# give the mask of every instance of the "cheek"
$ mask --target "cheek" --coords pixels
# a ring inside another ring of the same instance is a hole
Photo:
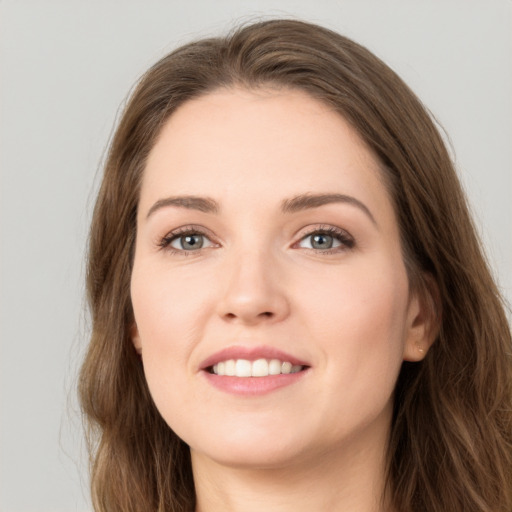
[[[144,349],[151,349],[158,348],[162,350],[176,350],[188,345],[191,339],[197,339],[197,330],[201,324],[200,317],[206,313],[208,301],[201,288],[186,279],[179,279],[179,274],[175,273],[171,275],[164,268],[155,270],[135,266],[132,274],[131,295],[135,318]]]
[[[323,353],[322,369],[324,385],[317,390],[316,399],[322,402],[322,407],[332,415],[332,423],[338,427],[332,431],[334,436],[357,425],[369,424],[384,411],[389,411],[391,400],[403,359],[408,291],[407,281],[405,274],[397,279],[389,277],[390,273],[370,272],[353,273],[336,282],[332,281],[323,301],[317,293],[313,295],[310,305],[322,303],[322,307],[317,307],[316,314],[310,316],[312,331]],[[352,412],[344,423],[337,419],[348,411]]]
[[[186,408],[186,398],[183,392],[183,385],[194,372],[190,366],[190,354],[198,335],[199,323],[197,315],[203,306],[203,302],[194,290],[175,280],[170,280],[163,269],[149,269],[141,264],[135,264],[132,275],[131,288],[132,303],[141,347],[144,370],[149,389],[155,403],[166,421],[176,421],[176,411]]]
[[[190,351],[198,324],[195,320],[194,310],[189,310],[192,306],[199,307],[197,297],[193,302],[192,292],[185,287],[168,280],[163,273],[135,265],[132,273],[131,292],[133,309],[142,351],[142,358],[148,386],[158,408],[166,408],[166,402],[179,400],[179,393],[173,392],[178,389],[177,379],[184,380],[190,371],[188,364]]]
[[[307,308],[316,311],[315,315],[318,319],[327,324],[340,321],[347,326],[356,326],[372,328],[378,331],[389,322],[402,324],[408,300],[408,282],[405,270],[402,266],[382,265],[377,262],[373,265],[352,266],[341,270],[334,268],[331,272],[316,276],[314,280],[309,280],[302,282],[303,293],[301,294],[307,304]]]
[[[304,307],[304,313],[310,320],[311,335],[318,339],[328,360],[332,363],[333,372],[342,369],[341,373],[352,377],[361,372],[366,372],[370,375],[381,376],[394,382],[402,362],[406,331],[406,323],[408,296],[408,283],[405,270],[376,265],[371,268],[352,269],[345,273],[334,273],[329,279],[325,280],[323,289],[317,286],[311,288],[308,300]]]

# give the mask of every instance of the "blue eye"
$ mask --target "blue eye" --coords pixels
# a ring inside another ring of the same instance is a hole
[[[193,252],[216,245],[204,234],[195,230],[188,229],[172,233],[163,238],[159,244],[162,248],[177,252]]]
[[[187,251],[200,249],[204,246],[205,242],[205,237],[200,234],[188,234],[177,237],[169,244],[173,248]]]
[[[318,251],[341,250],[351,248],[355,245],[354,239],[346,232],[342,230],[330,227],[326,229],[318,229],[315,231],[310,233],[302,238],[297,245],[302,248],[310,249]]]
[[[323,233],[318,233],[313,235],[309,235],[310,244],[312,248],[317,249],[329,249],[341,245],[339,241],[335,239],[332,235],[328,235]]]

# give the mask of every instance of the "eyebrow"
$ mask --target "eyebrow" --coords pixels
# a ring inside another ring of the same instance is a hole
[[[314,208],[333,203],[345,203],[356,207],[366,214],[366,215],[376,227],[378,225],[375,218],[368,207],[363,202],[352,196],[341,194],[302,194],[282,202],[282,209],[283,213],[293,213],[304,210]]]
[[[208,197],[186,196],[176,196],[162,199],[155,202],[148,212],[146,218],[149,218],[153,213],[162,208],[171,206],[189,209],[196,210],[206,213],[213,213],[215,214],[219,212],[219,207],[216,201]]]
[[[377,227],[377,222],[369,209],[364,203],[352,196],[341,194],[314,194],[309,193],[296,196],[290,199],[284,200],[281,205],[281,209],[283,213],[293,213],[309,209],[317,208],[327,204],[338,203],[348,204],[356,207],[366,214],[373,224]],[[208,197],[190,196],[174,196],[158,200],[149,210],[146,217],[148,218],[159,209],[171,206],[188,209],[197,210],[206,213],[218,214],[220,210],[219,204],[213,199]]]

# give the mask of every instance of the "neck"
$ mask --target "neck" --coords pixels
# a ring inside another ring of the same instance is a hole
[[[385,455],[386,439],[379,443],[364,444],[353,440],[346,445],[312,457],[304,457],[279,467],[267,468],[250,468],[226,466],[192,450],[192,460],[197,501],[196,512],[259,512],[263,510],[271,510],[275,512],[309,512],[313,510],[364,512],[390,512],[392,508],[383,504],[385,465]]]

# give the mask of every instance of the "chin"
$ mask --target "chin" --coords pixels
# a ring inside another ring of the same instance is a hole
[[[288,467],[297,463],[304,457],[296,447],[284,446],[277,445],[274,443],[267,443],[267,446],[262,447],[259,443],[252,443],[251,446],[244,445],[228,444],[219,449],[210,449],[202,451],[191,449],[192,459],[196,458],[207,458],[222,466],[237,469],[278,469]]]
[[[307,436],[307,432],[293,431],[289,425],[285,428],[281,425],[266,426],[260,425],[258,429],[253,424],[244,428],[240,425],[236,428],[232,425],[228,428],[210,428],[206,436],[190,440],[192,458],[207,458],[222,466],[243,469],[277,469],[292,466],[312,457],[316,452],[321,452],[323,447],[318,444],[318,436]]]

